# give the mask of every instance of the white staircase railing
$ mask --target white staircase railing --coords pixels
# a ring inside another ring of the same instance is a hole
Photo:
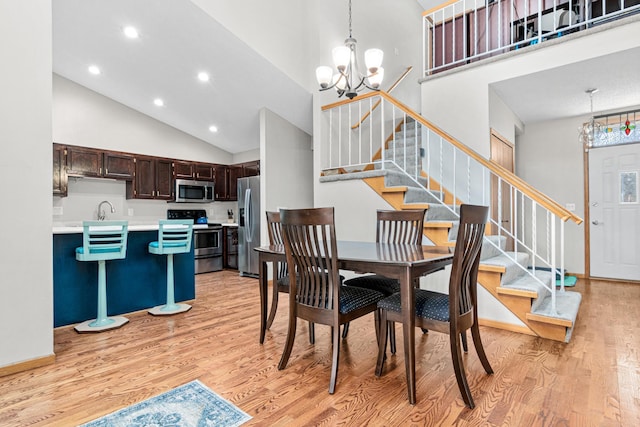
[[[604,1],[558,0],[451,0],[423,13],[423,72],[427,75],[485,58],[559,37],[635,13],[640,12],[640,3],[636,0],[621,0],[617,2]]]
[[[457,216],[456,206],[463,203],[491,206],[490,228],[492,234],[506,237],[509,247],[503,253],[516,261],[519,253],[529,254],[530,265],[519,267],[548,289],[552,296],[552,308],[555,312],[556,282],[553,277],[550,283],[545,283],[535,275],[536,269],[549,269],[558,273],[565,271],[565,223],[570,220],[580,224],[583,220],[530,186],[512,173],[476,153],[395,99],[385,92],[373,92],[348,101],[344,101],[323,107],[321,138],[321,167],[324,174],[378,171],[383,174],[390,170],[403,175],[415,185],[425,189],[437,199],[443,191],[447,194],[439,203]],[[564,293],[564,274],[560,274],[560,291]]]

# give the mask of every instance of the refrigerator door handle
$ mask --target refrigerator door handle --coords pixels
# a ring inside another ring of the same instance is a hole
[[[244,199],[245,207],[245,217],[247,233],[246,234],[246,242],[252,242],[252,238],[253,226],[252,222],[251,203],[251,189],[247,188],[245,191],[245,201]]]

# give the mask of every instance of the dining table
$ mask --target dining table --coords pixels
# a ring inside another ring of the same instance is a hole
[[[443,269],[446,266],[451,264],[453,259],[453,248],[445,246],[398,244],[357,241],[345,241],[337,240],[338,265],[340,269],[360,273],[374,273],[399,280],[401,290],[402,320],[404,352],[408,397],[410,403],[415,405],[416,399],[415,356],[415,309],[414,286],[415,279]],[[268,269],[269,263],[287,262],[284,245],[269,245],[255,248],[259,255],[260,317],[260,344],[264,343],[267,319]]]

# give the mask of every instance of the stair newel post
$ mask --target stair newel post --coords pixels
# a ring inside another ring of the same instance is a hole
[[[557,315],[556,300],[556,246],[555,223],[555,219],[551,219],[551,281],[550,285],[551,285],[552,306],[551,308],[553,313]]]
[[[385,156],[385,128],[384,124],[385,122],[385,99],[381,97],[381,122],[380,128],[381,130],[380,138],[381,144],[381,160],[382,164],[381,168],[382,170],[386,169],[385,162],[386,161]]]
[[[564,293],[565,291],[565,273],[564,275],[565,267],[565,260],[564,256],[565,252],[565,239],[564,228],[565,222],[560,219],[560,269],[561,273],[560,286],[560,291]]]

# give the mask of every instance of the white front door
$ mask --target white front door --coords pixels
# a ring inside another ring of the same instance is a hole
[[[640,280],[640,144],[627,144],[590,149],[589,154],[589,181],[590,253],[590,264],[591,276],[627,280]]]

